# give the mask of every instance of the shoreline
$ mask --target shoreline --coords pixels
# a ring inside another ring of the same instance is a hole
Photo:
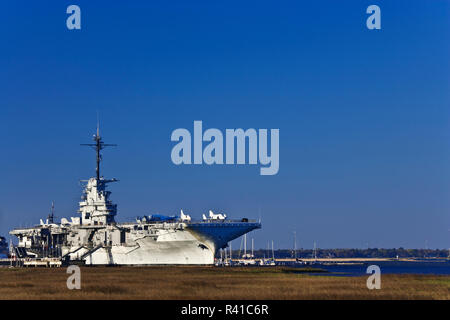
[[[311,275],[289,267],[216,268],[212,267],[156,267],[132,267],[113,268],[109,267],[81,267],[81,290],[69,290],[66,285],[69,276],[64,268],[0,268],[0,300],[34,299],[67,300],[130,299],[137,300],[287,300],[318,299],[322,300],[337,299],[349,300],[356,299],[450,299],[450,277],[441,275],[387,274],[382,275],[382,290],[369,290],[366,285],[367,276],[331,276],[326,273],[322,275]]]
[[[298,257],[298,261],[309,262],[386,262],[390,261],[393,262],[397,261],[402,262],[441,262],[450,261],[448,258],[434,258],[409,257],[407,258],[316,258],[318,259],[312,258],[299,258]],[[296,262],[297,260],[292,258],[281,258],[279,259],[275,259],[275,261],[280,262]]]

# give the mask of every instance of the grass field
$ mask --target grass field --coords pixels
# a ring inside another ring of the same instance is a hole
[[[0,268],[0,299],[203,299],[217,300],[226,299],[236,300],[249,299],[396,299],[450,299],[450,276],[416,275],[381,275],[381,290],[368,290],[366,286],[367,277],[338,277],[325,274],[317,276],[305,274],[297,269],[281,267],[249,268],[177,267],[81,267],[81,290],[68,290],[66,285],[67,277],[66,268],[51,269],[47,268]]]

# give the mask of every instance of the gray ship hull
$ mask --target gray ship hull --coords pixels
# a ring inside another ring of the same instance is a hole
[[[197,222],[185,224],[166,224],[164,229],[159,225],[148,224],[147,232],[143,231],[130,234],[130,239],[126,244],[118,245],[99,245],[94,247],[76,246],[62,248],[64,255],[70,260],[81,260],[88,265],[210,265],[214,263],[214,257],[218,249],[226,247],[228,242],[252,230],[260,227],[260,223],[244,222]],[[130,226],[126,224],[125,228]]]

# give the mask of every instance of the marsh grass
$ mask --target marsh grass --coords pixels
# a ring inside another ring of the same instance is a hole
[[[216,300],[271,299],[450,299],[450,280],[448,276],[417,275],[382,275],[382,290],[368,290],[366,286],[367,277],[353,277],[321,275],[309,275],[305,272],[313,272],[317,274],[321,270],[313,269],[302,269],[279,267],[224,268],[202,267],[81,267],[81,290],[68,290],[66,284],[68,276],[66,268],[52,269],[39,268],[19,269],[0,268],[0,299],[167,299],[212,299]]]

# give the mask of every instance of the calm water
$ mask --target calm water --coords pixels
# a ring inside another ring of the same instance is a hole
[[[394,261],[384,261],[382,262],[373,262],[369,263],[365,262],[361,264],[335,265],[325,265],[319,264],[315,265],[311,265],[311,267],[315,267],[326,270],[334,275],[351,276],[356,276],[367,275],[366,270],[369,265],[379,265],[382,274],[423,274],[446,275],[450,275],[450,262],[448,261],[437,262],[421,261],[414,262]],[[304,267],[303,265],[298,267]]]

